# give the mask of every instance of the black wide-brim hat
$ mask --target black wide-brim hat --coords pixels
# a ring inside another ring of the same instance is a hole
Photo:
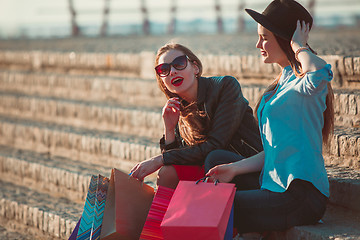
[[[297,20],[305,21],[306,23],[310,23],[310,29],[313,23],[313,19],[309,12],[301,5],[297,2],[293,0],[273,0],[267,7],[262,14],[250,9],[244,9],[254,20],[273,33],[287,40],[291,40],[297,25]]]

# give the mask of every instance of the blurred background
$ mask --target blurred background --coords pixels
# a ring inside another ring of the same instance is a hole
[[[231,34],[257,30],[255,23],[244,11],[246,7],[262,12],[270,1],[266,0],[153,0],[60,0],[53,1],[44,0],[0,0],[0,39],[27,38],[62,38],[72,36],[87,36],[92,37],[96,36],[151,35],[196,34]],[[349,28],[358,29],[360,25],[360,0],[299,0],[314,16],[317,28],[330,29]]]

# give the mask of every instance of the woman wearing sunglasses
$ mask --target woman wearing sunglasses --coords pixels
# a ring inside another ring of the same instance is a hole
[[[194,53],[187,48],[179,44],[167,44],[159,49],[155,61],[156,78],[159,86],[168,99],[162,111],[164,126],[164,135],[160,142],[162,154],[137,164],[131,171],[132,176],[141,180],[148,175],[160,169],[158,175],[158,185],[175,188],[180,180],[198,180],[204,176],[204,161],[208,153],[216,149],[225,149],[245,157],[251,156],[263,150],[258,128],[247,100],[243,97],[239,83],[235,78],[228,76],[202,78],[202,63]],[[258,178],[260,173],[253,173],[254,178]]]
[[[262,169],[261,182],[261,188],[236,192],[234,204],[234,224],[240,232],[259,232],[273,230],[283,230],[293,226],[317,223],[324,213],[329,195],[329,184],[322,154],[322,144],[326,144],[333,130],[334,119],[333,108],[333,95],[330,83],[333,77],[330,65],[316,55],[307,43],[313,20],[308,11],[296,1],[290,0],[274,0],[261,14],[246,8],[247,13],[258,23],[258,33],[259,37],[256,47],[260,50],[264,63],[277,63],[282,70],[280,74],[275,81],[264,93],[255,110],[259,125],[264,151],[252,157],[235,162],[236,157],[232,153],[221,151],[215,151],[209,155],[207,161],[211,161],[218,165],[209,170],[207,175],[221,182],[235,181],[237,175],[241,176],[245,173],[256,172]],[[216,159],[227,159],[232,163],[220,165]],[[236,184],[243,185],[242,181]]]

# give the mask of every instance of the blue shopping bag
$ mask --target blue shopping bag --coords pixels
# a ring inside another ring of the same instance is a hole
[[[86,199],[83,212],[78,225],[78,230],[76,240],[86,240],[91,239],[96,240],[100,239],[100,234],[105,206],[107,192],[109,184],[109,179],[101,175],[95,176],[94,174],[91,178]]]

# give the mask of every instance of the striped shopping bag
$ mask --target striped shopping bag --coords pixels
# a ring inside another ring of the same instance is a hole
[[[91,178],[86,199],[83,212],[81,218],[78,230],[77,240],[85,240],[92,239],[96,240],[100,239],[100,233],[102,224],[105,205],[107,192],[109,184],[109,179],[106,177],[100,175],[96,176],[94,174]]]
[[[159,186],[156,192],[151,206],[146,220],[139,240],[163,240],[163,238],[160,226],[172,196],[175,190],[167,187]]]

